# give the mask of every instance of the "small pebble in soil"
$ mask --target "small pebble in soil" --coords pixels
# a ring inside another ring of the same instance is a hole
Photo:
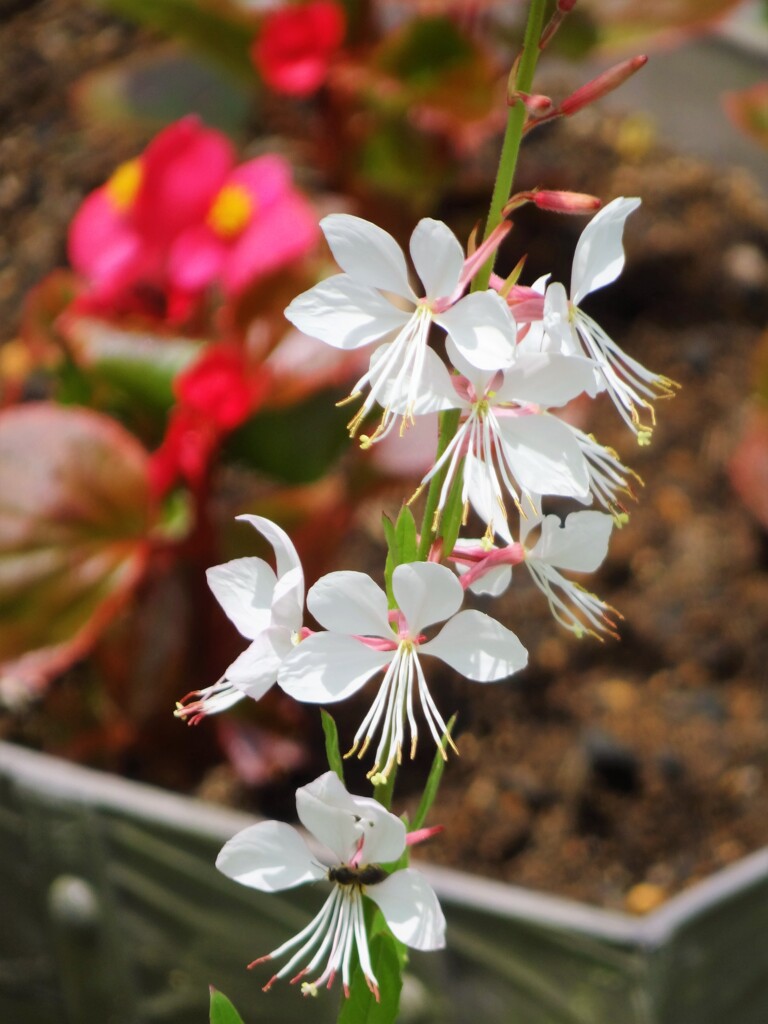
[[[669,894],[663,886],[649,882],[642,882],[633,886],[625,895],[625,909],[634,915],[645,915],[660,906],[667,899]]]
[[[584,738],[583,744],[592,775],[595,780],[609,789],[626,794],[636,794],[641,789],[641,777],[640,766],[637,756],[631,749],[611,735],[601,730],[588,730]]]

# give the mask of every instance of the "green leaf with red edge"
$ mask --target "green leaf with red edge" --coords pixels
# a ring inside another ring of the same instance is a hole
[[[0,677],[38,688],[87,652],[127,600],[146,568],[155,510],[149,489],[146,450],[117,422],[90,410],[37,403],[0,411]]]
[[[737,127],[765,148],[768,148],[768,81],[762,81],[746,89],[728,93],[723,96],[723,104],[727,114]]]
[[[252,106],[252,89],[235,80],[223,70],[197,56],[174,46],[163,47],[134,54],[116,64],[87,73],[78,80],[72,94],[73,106],[79,121],[88,127],[113,131],[140,128],[158,129],[190,113],[195,113],[208,125],[233,135],[242,135]]]

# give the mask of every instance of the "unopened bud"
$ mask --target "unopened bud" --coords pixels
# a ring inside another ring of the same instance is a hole
[[[539,190],[532,193],[532,201],[537,207],[548,211],[566,214],[579,214],[592,213],[599,209],[602,204],[599,198],[591,195],[566,191]]]
[[[560,27],[566,15],[572,11],[576,4],[577,0],[558,0],[557,6],[550,19],[543,31],[539,43],[539,49],[542,50],[547,46]]]
[[[648,58],[644,55],[638,55],[613,66],[577,90],[559,104],[558,113],[564,116],[570,116],[616,89],[647,63]]]
[[[533,117],[539,117],[550,112],[553,108],[552,100],[548,97],[542,94],[529,94],[518,91],[509,91],[507,98],[507,102],[509,106],[514,106],[518,101],[523,103],[528,114]]]

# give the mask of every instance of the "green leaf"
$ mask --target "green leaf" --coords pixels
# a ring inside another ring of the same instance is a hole
[[[404,505],[395,524],[395,530],[398,558],[398,564],[404,564],[417,560],[417,549],[418,549],[416,524],[412,513],[409,507]]]
[[[367,986],[364,974],[358,963],[351,978],[350,997],[343,1002],[337,1024],[395,1024],[398,1015],[402,978],[399,944],[389,932],[379,931],[369,941],[371,965],[378,981],[380,998],[378,1002]]]
[[[436,752],[420,803],[411,826],[412,831],[422,828],[437,795],[446,761],[445,750],[456,721],[455,713],[447,723],[447,729]]]
[[[79,121],[98,130],[106,127],[113,131],[147,128],[156,130],[194,112],[208,125],[234,136],[243,134],[252,106],[252,89],[201,57],[177,48],[164,47],[159,50],[141,51],[115,64],[89,72],[78,80],[72,95],[73,104]]]
[[[149,487],[147,453],[131,434],[109,417],[85,409],[40,403],[8,408],[0,414],[0,671],[38,686],[86,654],[129,597],[145,571],[150,552],[150,536],[157,514]]]
[[[210,1024],[243,1024],[242,1018],[228,998],[222,993],[210,986]]]
[[[343,760],[340,753],[338,737],[338,733],[335,721],[330,714],[321,708],[321,718],[323,730],[325,738],[325,747],[329,768],[335,772],[342,783],[344,783],[344,777]]]
[[[393,552],[396,550],[397,544],[394,524],[386,514],[382,514],[382,524],[388,549],[385,564],[385,585],[388,601],[389,610],[397,607],[392,588],[392,575],[396,566],[395,556]]]
[[[249,49],[254,33],[253,28],[237,15],[234,7],[220,0],[208,6],[197,0],[99,0],[100,4],[132,21],[147,25],[176,39],[184,41],[213,59],[232,74],[255,81],[255,73],[249,57]]]
[[[444,508],[439,530],[439,534],[443,541],[443,558],[447,558],[452,552],[461,529],[464,511],[462,499],[463,473],[463,459],[455,474],[455,479]]]

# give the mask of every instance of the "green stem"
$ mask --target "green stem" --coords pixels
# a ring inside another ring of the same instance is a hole
[[[526,115],[525,105],[519,99],[509,109],[505,134],[485,231],[486,239],[501,221],[503,208],[511,194],[523,132]],[[531,0],[521,56],[515,84],[517,90],[527,93],[531,92],[536,66],[540,52],[538,45],[544,22],[546,0]],[[472,286],[473,291],[488,289],[495,258],[491,257],[476,276]]]
[[[523,134],[526,113],[524,104],[518,100],[509,110],[504,138],[485,231],[486,238],[501,221],[503,208],[510,196]],[[516,89],[530,93],[539,54],[539,44],[544,22],[546,0],[531,0],[524,38],[524,43],[516,78]],[[448,466],[431,477],[423,515],[418,553],[419,560],[425,560],[440,530],[433,529],[435,513]],[[441,414],[436,462],[444,452],[459,428],[460,410],[451,410]],[[488,289],[494,261],[492,256],[475,277],[472,286],[473,291]],[[443,551],[443,557],[449,555],[451,551]],[[462,486],[458,479],[453,487]]]

